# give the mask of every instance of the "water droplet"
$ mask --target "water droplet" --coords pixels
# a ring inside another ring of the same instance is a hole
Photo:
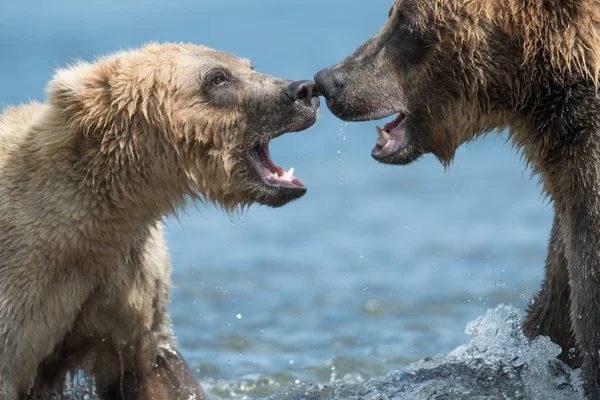
[[[289,364],[292,365],[294,364],[294,360],[289,360]]]
[[[241,314],[237,314],[236,317],[238,320],[242,318],[242,315]]]
[[[300,384],[300,380],[298,379],[297,379],[293,382],[296,384]]]
[[[368,313],[374,313],[378,311],[380,307],[380,305],[378,301],[373,299],[372,300],[368,300],[365,307]]]
[[[339,138],[338,142],[339,148],[337,154],[338,152],[338,166],[340,177],[340,185],[344,185],[344,177],[342,173],[342,151],[344,150],[344,146],[346,138],[346,137],[343,133],[344,130],[347,125],[347,122],[343,122],[340,127]]]
[[[494,283],[496,287],[503,287],[505,286],[505,282],[498,278],[497,278]]]

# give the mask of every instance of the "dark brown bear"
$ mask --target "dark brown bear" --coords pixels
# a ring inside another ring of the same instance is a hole
[[[531,338],[546,334],[563,348],[562,359],[574,366],[581,365],[587,398],[600,400],[600,101],[598,94],[600,59],[600,0],[397,0],[390,12],[388,21],[378,34],[340,63],[316,74],[316,82],[334,115],[349,121],[374,120],[397,115],[381,130],[372,155],[377,161],[389,164],[408,164],[426,153],[432,153],[447,166],[460,145],[495,129],[508,128],[513,142],[540,177],[555,209],[555,215],[546,264],[546,276],[525,323],[525,332]],[[574,357],[568,357],[571,347],[579,350]]]

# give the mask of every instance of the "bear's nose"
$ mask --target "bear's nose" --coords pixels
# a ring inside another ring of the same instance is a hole
[[[312,81],[305,80],[301,81],[296,81],[291,83],[288,87],[285,92],[286,96],[293,102],[299,101],[303,103],[308,106],[312,105],[311,104],[314,88],[315,90],[315,85]]]
[[[338,70],[334,70],[327,68],[318,72],[314,77],[316,85],[317,90],[328,100],[334,99],[341,91],[345,84],[342,73]]]

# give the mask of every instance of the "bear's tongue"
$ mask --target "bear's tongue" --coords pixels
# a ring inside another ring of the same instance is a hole
[[[290,168],[290,170],[286,172],[280,167],[276,166],[271,160],[269,152],[269,143],[268,142],[257,145],[250,153],[252,162],[255,169],[258,173],[264,184],[275,187],[298,188],[304,189],[305,187],[297,178],[293,176],[294,168]]]
[[[372,155],[378,158],[384,158],[397,152],[407,145],[407,139],[405,129],[405,121],[406,115],[401,113],[397,116],[395,120],[385,125],[382,130],[378,125],[376,128],[378,134],[378,138],[375,146],[372,151]]]

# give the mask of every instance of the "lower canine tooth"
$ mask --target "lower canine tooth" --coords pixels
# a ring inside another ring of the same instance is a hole
[[[286,180],[291,181],[294,172],[294,168],[290,168],[290,170],[285,173],[284,174],[281,178]]]
[[[390,137],[389,133],[385,131],[378,126],[376,128],[378,135],[377,141],[376,142],[378,146],[384,147],[387,143],[389,141]]]
[[[378,126],[376,126],[377,134],[378,132],[379,139],[383,140],[387,142],[390,138],[389,133],[385,131],[381,128]]]

